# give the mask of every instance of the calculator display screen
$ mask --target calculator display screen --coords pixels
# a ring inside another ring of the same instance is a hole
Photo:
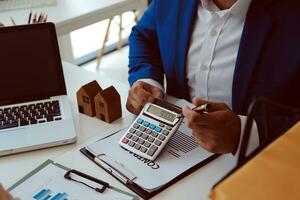
[[[156,106],[150,105],[147,110],[147,112],[148,112],[162,118],[171,122],[174,122],[175,118],[176,120],[177,115],[162,109]]]

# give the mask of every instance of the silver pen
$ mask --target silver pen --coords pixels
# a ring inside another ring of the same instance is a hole
[[[123,182],[123,183],[128,184],[126,183],[131,183],[131,180],[123,174],[109,165],[104,161],[96,157],[95,156],[94,161],[97,163],[112,174],[113,175]]]
[[[198,113],[203,113],[208,112],[210,111],[212,107],[211,104],[207,103],[208,104],[204,104],[193,108],[192,110]],[[182,118],[184,117],[182,113],[180,113],[177,118]]]

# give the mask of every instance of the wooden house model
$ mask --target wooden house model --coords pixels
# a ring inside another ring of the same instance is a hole
[[[93,81],[85,85],[80,88],[77,93],[77,98],[78,108],[79,112],[87,115],[93,117],[95,116],[100,119],[106,122],[110,123],[117,119],[121,117],[122,113],[121,106],[121,101],[120,96],[116,89],[112,86],[109,87],[103,90],[97,82],[98,81]]]
[[[103,90],[96,95],[94,99],[95,102],[96,116],[98,118],[109,123],[110,123],[117,119],[121,117],[122,113],[120,96],[116,89],[112,86],[111,86]]]
[[[102,90],[102,89],[97,82],[98,81],[93,81],[87,84],[86,84],[79,89],[77,93],[77,98],[78,108],[79,112],[87,115],[93,117],[95,116],[95,107],[94,98],[100,90],[101,92]]]

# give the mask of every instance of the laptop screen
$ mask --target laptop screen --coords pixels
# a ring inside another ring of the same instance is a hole
[[[36,100],[39,100],[53,96],[66,94],[65,86],[62,68],[57,41],[55,29],[53,23],[40,24],[19,26],[0,28],[0,67],[1,71],[0,76],[0,105],[10,104]]]

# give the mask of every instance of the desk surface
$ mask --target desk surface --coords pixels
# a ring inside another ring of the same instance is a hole
[[[46,160],[51,159],[68,167],[77,169],[109,182],[114,185],[128,191],[128,189],[104,171],[89,160],[79,152],[79,149],[124,127],[131,123],[135,116],[128,113],[125,108],[126,99],[129,86],[117,82],[105,77],[105,74],[88,72],[64,61],[63,63],[66,85],[75,120],[78,138],[75,144],[68,145],[29,152],[2,157],[0,159],[0,181],[7,187]],[[219,158],[188,176],[154,197],[153,199],[162,200],[170,199],[175,200],[187,199],[191,200],[207,199],[212,186],[230,170],[235,164],[235,157],[228,154]],[[111,124],[108,124],[97,119],[80,114],[78,114],[75,94],[80,86],[92,80],[96,80],[104,87],[114,85],[121,95],[123,118]]]
[[[71,32],[80,28],[100,21],[130,10],[138,10],[142,12],[147,6],[147,0],[84,0],[57,0],[57,4],[53,6],[49,6],[37,8],[32,8],[33,13],[42,11],[48,13],[48,21],[54,22],[56,25],[58,35],[63,35]],[[14,18],[17,24],[26,24],[29,16],[30,9],[25,9],[21,10],[15,10],[3,12],[0,12],[0,22],[2,22],[6,25],[11,25],[10,16]]]

